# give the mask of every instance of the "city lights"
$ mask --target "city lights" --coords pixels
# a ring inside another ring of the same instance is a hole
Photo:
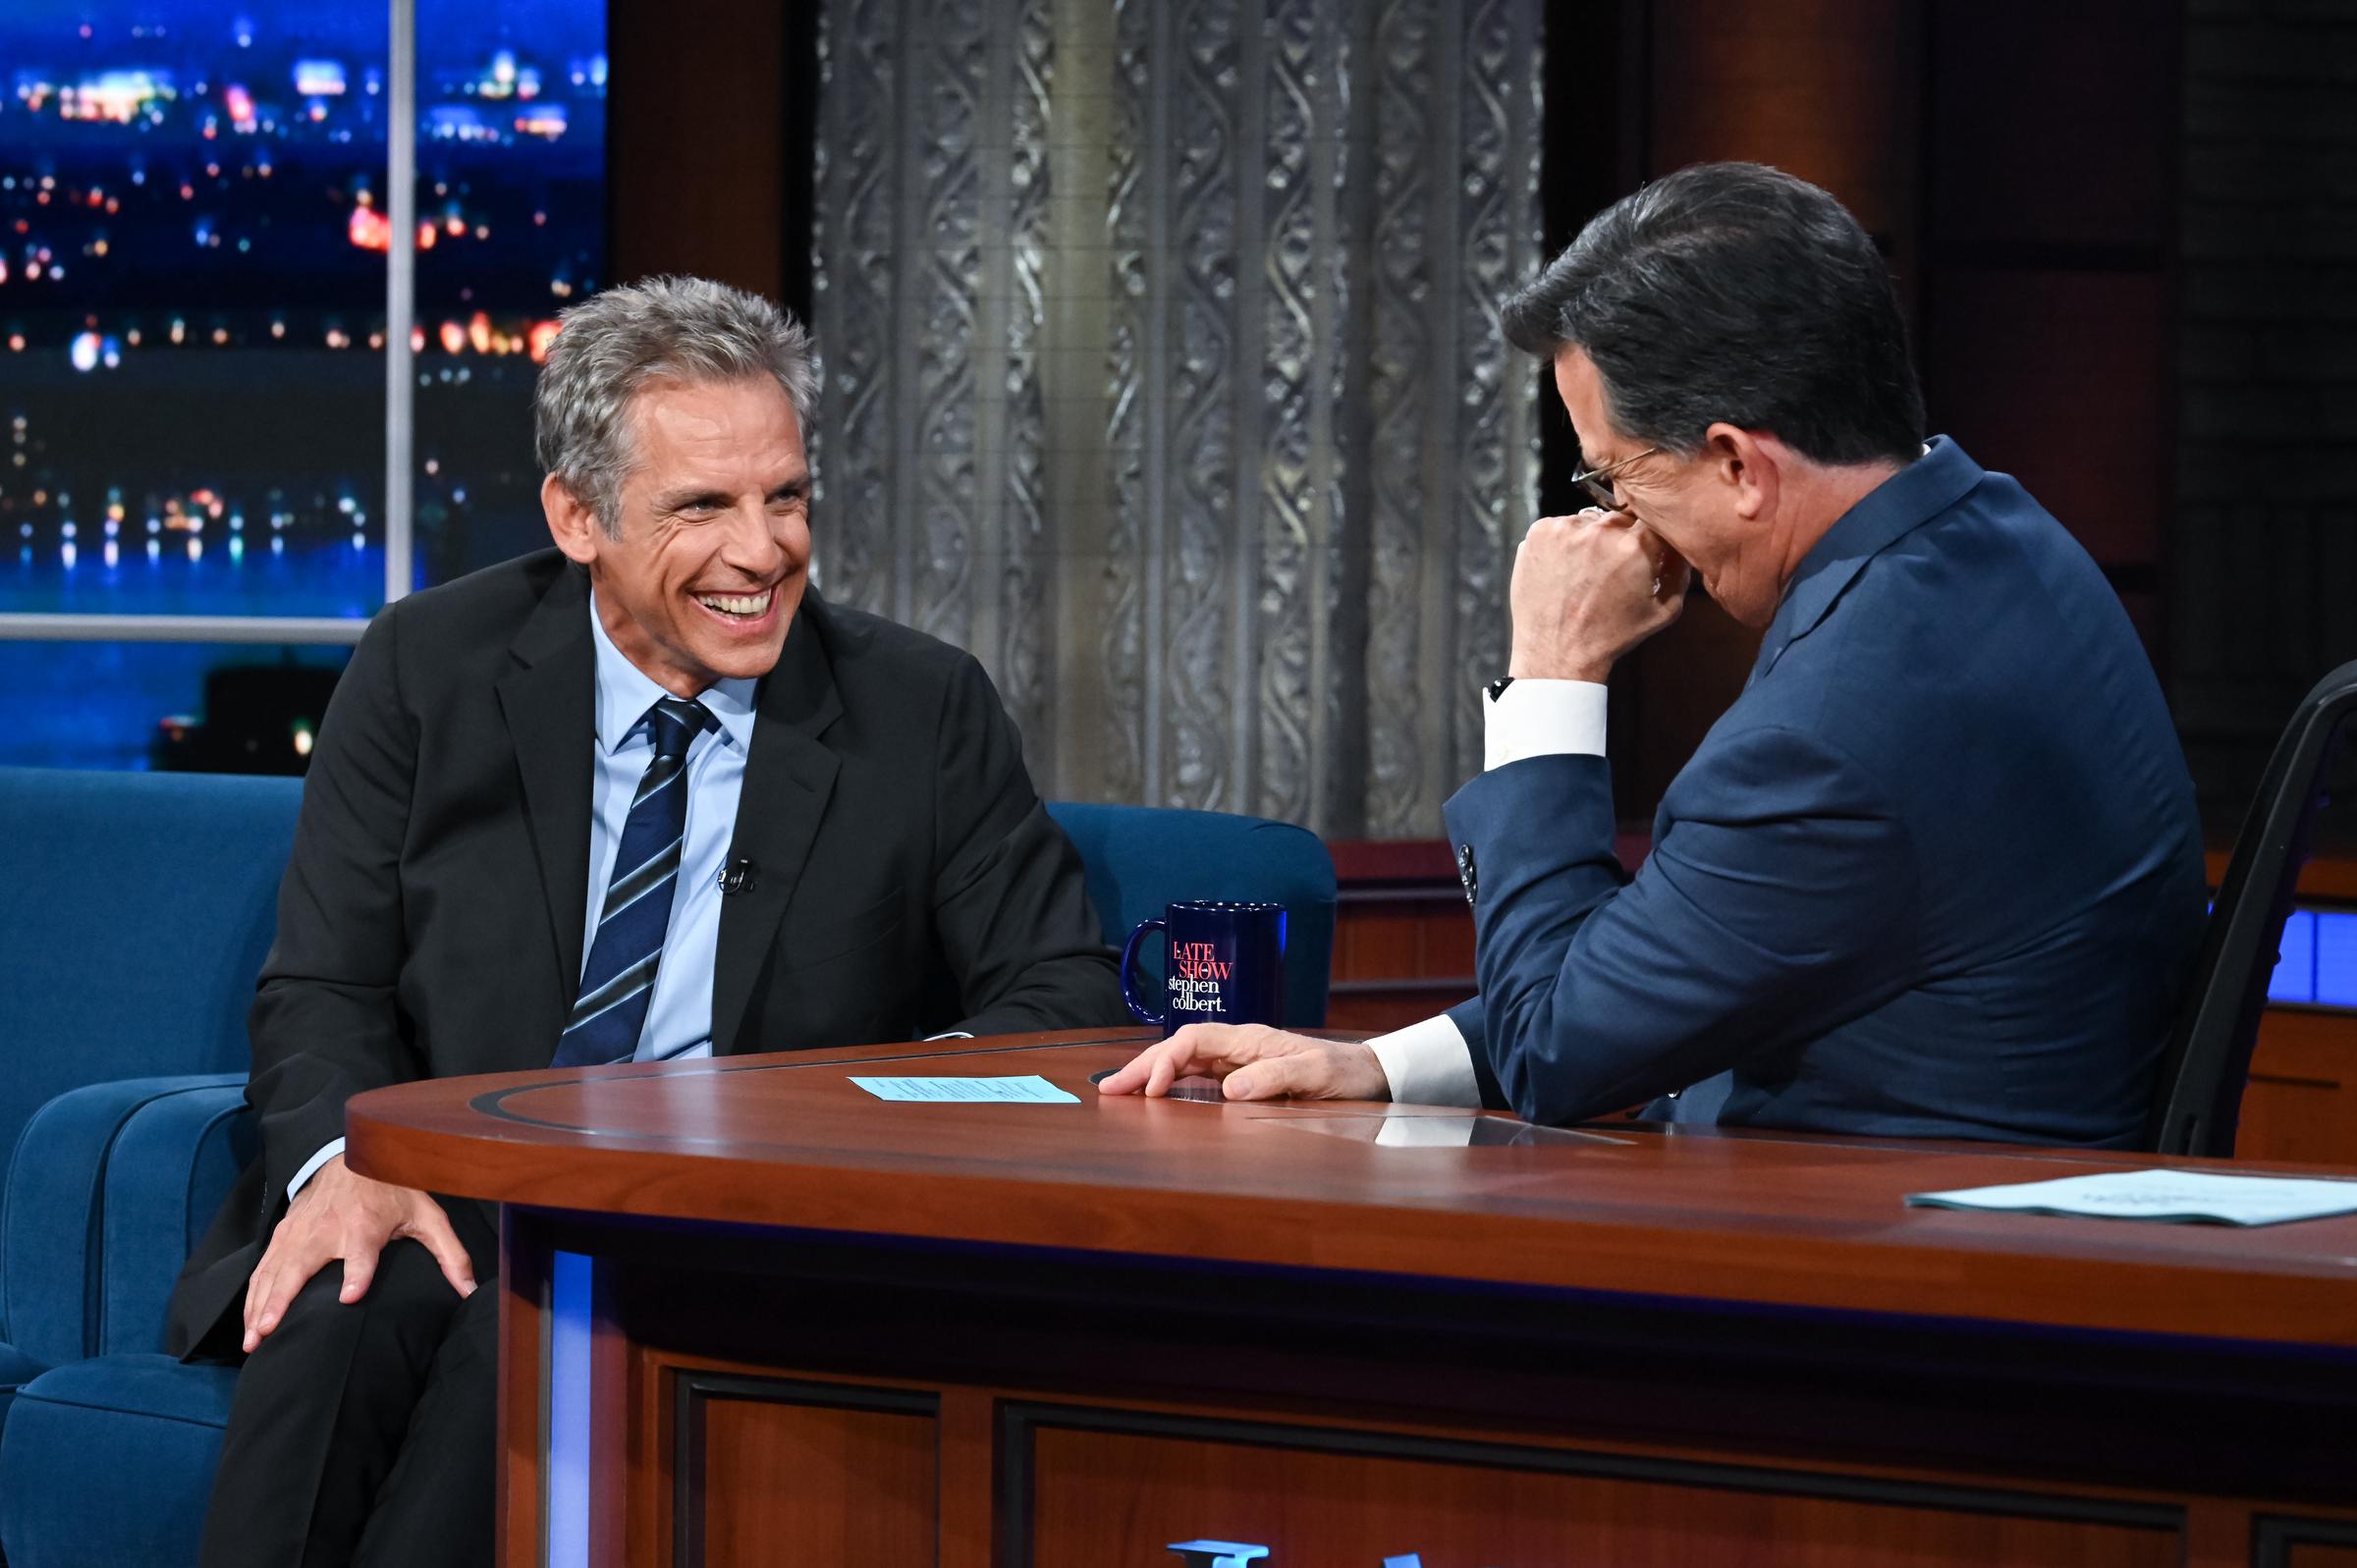
[[[0,3],[0,609],[364,616],[382,600],[386,552],[382,515],[386,259],[395,246],[386,186],[389,91],[382,0],[252,0],[227,16],[217,0],[141,0],[138,24]],[[420,15],[414,101],[418,189],[412,252],[417,315],[402,325],[421,361],[413,413],[436,458],[413,474],[412,548],[421,583],[542,537],[529,446],[512,436],[556,331],[554,307],[603,280],[603,14],[552,7],[533,27],[454,8]]]

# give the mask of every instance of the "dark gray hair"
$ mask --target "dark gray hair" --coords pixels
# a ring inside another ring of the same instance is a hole
[[[786,393],[806,435],[810,427],[818,387],[809,335],[788,312],[760,297],[701,278],[658,277],[612,288],[564,312],[535,390],[535,449],[542,467],[591,508],[609,536],[620,537],[619,492],[633,460],[634,427],[630,412],[635,394],[651,380],[703,384],[771,376]]]
[[[1633,440],[1691,457],[1714,421],[1770,432],[1814,461],[1838,464],[1917,458],[1925,435],[1923,404],[1891,276],[1872,241],[1831,193],[1793,176],[1754,163],[1693,165],[1643,188],[1593,217],[1570,246],[1502,308],[1502,328],[1516,348],[1551,358],[1566,346],[1577,346],[1596,366],[1614,426]]]

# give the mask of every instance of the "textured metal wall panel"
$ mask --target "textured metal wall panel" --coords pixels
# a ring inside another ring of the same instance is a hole
[[[1258,812],[1340,833],[1417,837],[1436,831],[1440,801],[1480,760],[1478,686],[1504,664],[1506,572],[1535,500],[1534,374],[1497,338],[1496,301],[1536,267],[1540,0],[837,0],[823,27],[816,323],[828,372],[820,431],[819,574],[828,591],[974,648],[999,682],[1046,793]],[[1095,203],[1103,225],[1082,243],[1060,202]],[[1055,167],[1101,173],[1102,189],[1052,189]],[[1102,143],[1060,162],[1052,150],[1082,127]]]

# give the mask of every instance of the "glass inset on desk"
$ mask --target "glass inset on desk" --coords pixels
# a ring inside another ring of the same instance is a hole
[[[1316,1132],[1393,1148],[1469,1148],[1535,1147],[1563,1144],[1624,1144],[1628,1139],[1601,1133],[1532,1124],[1503,1117],[1413,1108],[1400,1111],[1326,1111],[1266,1115],[1255,1119],[1284,1129]]]

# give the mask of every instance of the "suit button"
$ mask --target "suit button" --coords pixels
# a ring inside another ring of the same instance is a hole
[[[1477,876],[1473,847],[1469,843],[1459,846],[1456,859],[1457,868],[1468,905],[1474,904],[1477,891]]]

